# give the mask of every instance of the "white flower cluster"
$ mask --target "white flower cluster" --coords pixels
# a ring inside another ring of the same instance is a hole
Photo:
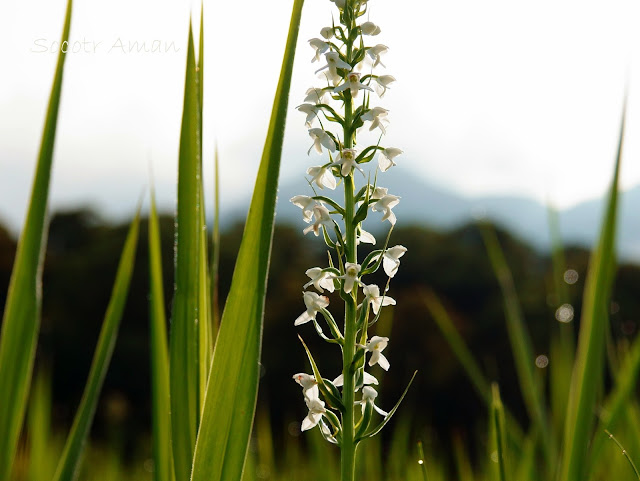
[[[302,424],[302,431],[319,426],[326,440],[340,444],[344,426],[332,409],[344,417],[346,400],[351,405],[361,405],[362,417],[358,424],[363,432],[369,424],[373,409],[385,418],[389,414],[375,405],[377,379],[365,371],[367,354],[369,367],[377,364],[386,371],[391,365],[382,352],[390,340],[386,337],[376,336],[368,337],[368,328],[379,319],[382,307],[396,304],[395,300],[387,295],[389,281],[382,293],[378,285],[364,283],[363,278],[382,267],[389,279],[395,276],[406,248],[400,245],[374,250],[362,262],[358,262],[357,247],[360,243],[376,244],[375,237],[361,227],[370,212],[379,212],[394,227],[397,218],[392,209],[400,202],[400,197],[388,193],[387,189],[368,182],[356,193],[354,170],[364,173],[362,166],[369,163],[377,156],[376,171],[385,172],[396,165],[395,159],[404,152],[398,148],[379,145],[388,128],[388,110],[380,106],[370,106],[377,98],[382,99],[395,79],[392,75],[375,73],[383,65],[381,58],[389,49],[384,45],[365,46],[368,39],[381,33],[381,28],[372,22],[359,20],[367,10],[367,0],[332,0],[340,11],[340,25],[322,28],[319,37],[308,41],[314,52],[311,62],[327,62],[317,71],[326,85],[307,89],[304,103],[296,108],[306,116],[305,121],[312,142],[308,154],[313,150],[329,157],[325,163],[307,168],[311,188],[334,190],[342,182],[345,190],[344,205],[324,195],[296,195],[290,201],[302,210],[303,221],[309,225],[302,232],[322,236],[330,250],[329,266],[309,268],[306,273],[310,280],[303,287],[303,299],[306,310],[293,322],[297,326],[311,322],[320,336],[328,342],[338,344],[350,356],[342,373],[332,381],[315,378],[320,374],[309,352],[315,374],[298,373],[293,376],[295,381],[302,386],[304,399],[309,411]],[[340,329],[328,309],[330,301],[325,292],[338,291],[346,304],[344,329]],[[368,131],[380,130],[377,144],[361,149],[356,148],[356,135],[368,125]],[[329,328],[330,336],[325,334],[317,318],[319,312]],[[355,400],[355,393],[361,391],[360,400]]]

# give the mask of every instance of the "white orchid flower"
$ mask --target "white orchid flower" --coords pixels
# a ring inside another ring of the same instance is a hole
[[[334,166],[341,165],[341,173],[344,177],[348,176],[351,172],[353,168],[358,169],[364,176],[364,171],[359,167],[356,161],[357,153],[356,149],[343,149],[338,155],[335,162],[330,165]]]
[[[314,376],[304,373],[298,373],[293,376],[293,378],[303,389],[303,394],[306,399],[319,399],[319,392],[318,388],[317,383]]]
[[[317,70],[316,73],[328,69],[329,71],[329,77],[332,81],[335,86],[338,83],[342,77],[336,72],[338,68],[347,70],[351,71],[352,67],[347,63],[341,59],[338,52],[325,52],[325,58],[328,64]]]
[[[375,78],[376,84],[377,82],[376,90],[379,96],[382,98],[388,89],[390,84],[397,80],[391,75],[383,75]]]
[[[305,92],[306,96],[304,100],[305,103],[312,102],[317,104],[322,103],[326,102],[325,96],[329,94],[329,91],[321,88],[315,88],[311,87]]]
[[[310,429],[316,426],[320,421],[323,414],[327,411],[324,407],[325,403],[317,398],[313,398],[311,399],[305,398],[305,402],[309,410],[308,415],[304,419],[301,426],[301,431],[305,431]]]
[[[379,383],[377,379],[372,375],[363,370],[363,385],[378,385]],[[344,385],[344,377],[343,374],[341,374],[331,382],[337,387],[340,387]]]
[[[324,189],[325,186],[332,190],[336,189],[336,180],[329,168],[322,166],[314,166],[307,169],[307,174],[312,176],[311,183],[315,182],[320,189]]]
[[[346,4],[346,0],[329,0],[334,3],[335,3],[338,8],[342,9],[344,8]]]
[[[363,35],[367,35],[372,36],[378,35],[381,31],[380,27],[373,23],[373,22],[368,21],[360,25],[361,31]]]
[[[386,337],[377,336],[373,336],[370,340],[365,347],[365,350],[372,353],[368,363],[370,367],[378,363],[386,372],[389,368],[390,364],[386,357],[381,353],[386,347],[388,343],[389,339]]]
[[[353,98],[357,97],[358,91],[362,89],[366,90],[373,91],[369,86],[365,85],[360,82],[361,73],[351,71],[347,76],[345,82],[341,85],[334,88],[334,92],[337,93],[346,90],[347,88],[350,89],[351,95]]]
[[[318,109],[315,104],[304,103],[295,108],[299,111],[307,115],[305,123],[310,128],[313,120],[318,116]]]
[[[381,296],[380,291],[378,286],[374,284],[369,285],[365,285],[363,288],[363,292],[365,296],[364,304],[365,303],[368,309],[368,304],[371,304],[374,314],[377,315],[379,310],[381,306],[395,305],[396,301],[392,298],[388,296]]]
[[[400,263],[400,258],[404,255],[407,250],[407,248],[401,245],[397,245],[386,250],[383,254],[383,258],[382,262],[385,273],[390,277],[394,277],[398,270]],[[372,260],[376,260],[380,257],[378,256]]]
[[[331,39],[334,35],[334,28],[332,27],[325,27],[320,30],[320,32],[321,36],[327,40]]]
[[[400,197],[393,195],[387,194],[382,197],[372,206],[372,210],[378,212],[383,212],[382,221],[387,220],[394,226],[396,222],[396,217],[392,210],[399,202]]]
[[[379,159],[378,158],[379,167],[382,172],[386,172],[388,170],[393,166],[397,165],[393,160],[394,158],[403,153],[403,151],[398,148],[391,147],[387,148],[380,152]]]
[[[306,223],[310,223],[312,219],[313,215],[313,208],[317,203],[314,199],[308,196],[302,195],[298,195],[291,198],[290,201],[292,203],[296,206],[302,209],[303,219]]]
[[[323,146],[332,152],[335,152],[336,148],[335,142],[333,140],[323,129],[319,128],[312,128],[308,131],[310,136],[313,140],[313,145],[308,149],[308,155],[314,147],[318,153],[322,155],[322,146]]]
[[[323,269],[319,267],[315,267],[307,270],[305,274],[312,279],[303,286],[304,290],[312,284],[320,293],[324,293],[324,289],[326,289],[330,292],[334,292],[335,288],[332,276],[329,272],[323,271]]]
[[[362,400],[356,403],[362,404],[362,413],[364,414],[365,407],[367,402],[371,402],[375,410],[381,415],[387,417],[388,413],[375,405],[375,399],[378,395],[377,391],[373,388],[369,386],[364,386],[362,394]]]
[[[368,131],[372,131],[374,128],[379,127],[383,134],[386,134],[386,128],[384,124],[389,122],[385,117],[388,115],[388,110],[381,107],[375,107],[369,110],[364,114],[360,117],[364,121],[370,121],[372,122]]]
[[[337,279],[344,279],[344,289],[345,293],[350,293],[352,290],[355,283],[359,283],[358,276],[361,270],[360,264],[347,262],[345,265],[345,274],[341,276],[337,276],[331,277]]]
[[[317,312],[325,308],[329,305],[329,299],[325,296],[321,296],[313,292],[305,291],[303,294],[303,299],[307,310],[304,312],[295,320],[294,325],[297,326],[316,319]]]
[[[305,235],[313,230],[314,236],[319,236],[321,226],[324,226],[330,229],[333,225],[333,221],[331,217],[327,208],[320,204],[316,204],[313,208],[313,214],[315,218],[314,223],[310,225],[303,230],[303,234]]]
[[[366,50],[367,52],[374,62],[372,67],[376,67],[379,64],[386,67],[381,61],[381,55],[388,51],[388,47],[381,44],[379,44]]]
[[[315,54],[311,62],[320,61],[320,55],[324,53],[329,49],[330,45],[322,40],[317,38],[309,39],[309,43],[312,48],[315,49]]]

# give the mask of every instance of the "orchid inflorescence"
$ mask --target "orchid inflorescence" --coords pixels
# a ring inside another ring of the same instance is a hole
[[[355,447],[359,441],[378,432],[381,427],[370,428],[374,410],[384,417],[383,426],[391,415],[375,405],[377,379],[364,369],[377,364],[386,371],[391,365],[382,352],[390,341],[387,337],[369,336],[369,329],[378,319],[384,306],[395,305],[395,300],[387,295],[389,281],[382,291],[377,284],[365,284],[364,279],[382,267],[390,281],[396,274],[406,248],[400,245],[387,248],[388,238],[383,248],[372,252],[359,262],[357,250],[359,243],[376,244],[375,238],[361,226],[371,212],[379,212],[393,227],[397,221],[393,209],[401,199],[376,184],[378,171],[384,172],[396,165],[395,158],[403,152],[399,148],[381,146],[389,122],[387,108],[371,105],[377,98],[382,98],[395,80],[392,75],[378,75],[375,71],[384,66],[380,58],[389,49],[383,45],[366,46],[365,41],[381,32],[380,27],[369,21],[361,21],[368,8],[368,0],[330,0],[338,6],[340,24],[322,28],[320,37],[308,41],[315,52],[311,62],[327,61],[318,71],[325,86],[308,88],[303,104],[296,108],[306,116],[305,121],[312,144],[309,150],[328,155],[328,162],[307,168],[308,181],[315,195],[297,195],[290,201],[302,210],[303,219],[308,225],[302,232],[322,236],[329,249],[329,266],[309,268],[306,273],[310,280],[304,285],[303,299],[306,309],[295,321],[296,326],[312,322],[318,334],[326,341],[341,346],[343,358],[343,372],[332,381],[323,378],[305,344],[314,374],[294,374],[294,380],[300,384],[309,413],[302,423],[302,431],[318,426],[326,439],[348,451],[355,457]],[[342,331],[328,309],[330,301],[326,294],[338,291],[345,304],[345,321]],[[379,130],[378,142],[361,149],[357,147],[356,135],[368,126],[368,131]],[[344,189],[344,205],[324,195],[318,195],[316,189],[333,191],[342,182]],[[371,162],[378,155],[373,180],[367,179],[362,166]],[[356,170],[363,174],[364,186],[356,191]],[[319,314],[331,332],[326,335],[318,320]],[[353,468],[343,458],[343,475]],[[361,415],[354,414],[356,404]]]

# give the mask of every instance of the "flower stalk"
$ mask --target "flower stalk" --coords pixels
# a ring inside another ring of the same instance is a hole
[[[358,171],[367,179],[362,167],[371,163],[370,179],[396,165],[395,158],[403,153],[399,148],[380,145],[388,123],[388,110],[370,103],[383,96],[395,78],[390,75],[378,75],[373,71],[384,67],[379,57],[389,49],[383,45],[365,46],[365,36],[377,36],[382,30],[377,24],[361,19],[368,11],[368,0],[331,0],[338,9],[340,23],[321,29],[320,37],[308,41],[315,52],[311,62],[325,60],[326,64],[317,71],[324,85],[311,87],[298,110],[306,116],[305,123],[313,143],[308,152],[329,157],[322,164],[307,168],[308,180],[314,195],[297,195],[290,201],[302,210],[303,221],[309,224],[303,231],[323,238],[329,250],[329,267],[312,267],[305,272],[311,280],[304,284],[303,298],[307,310],[294,321],[296,326],[311,322],[324,341],[341,346],[342,372],[332,381],[322,377],[313,357],[304,345],[314,374],[298,373],[293,378],[303,387],[304,399],[309,411],[302,424],[302,431],[318,427],[326,440],[341,448],[341,481],[355,481],[356,449],[360,442],[378,433],[394,413],[399,403],[388,413],[373,403],[379,394],[371,385],[379,382],[364,369],[377,363],[387,371],[390,363],[381,352],[387,345],[389,338],[377,336],[369,337],[369,329],[378,319],[384,307],[395,304],[395,300],[386,295],[389,280],[382,291],[377,285],[364,283],[362,278],[375,273],[382,265],[389,279],[395,275],[406,248],[398,245],[387,250],[387,244],[359,261],[358,248],[359,243],[375,244],[375,237],[361,227],[371,212],[381,212],[381,222],[389,221],[393,228],[396,218],[392,210],[401,199],[367,180],[360,188]],[[329,311],[330,305],[339,296],[346,306],[342,331]],[[342,183],[344,206],[325,195],[318,195],[315,188],[334,191]],[[358,133],[374,137],[366,148],[359,149]],[[326,336],[321,325],[324,321],[331,333]],[[378,164],[371,162],[378,155]]]

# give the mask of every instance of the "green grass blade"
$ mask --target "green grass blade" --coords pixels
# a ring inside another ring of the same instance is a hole
[[[151,194],[150,210],[148,231],[150,280],[150,327],[151,349],[152,425],[153,438],[154,480],[159,481],[171,481],[173,472],[171,444],[170,395],[169,386],[169,367],[165,305],[163,286],[160,233],[154,193],[152,189]]]
[[[498,384],[494,383],[492,385],[492,397],[491,420],[493,424],[493,431],[495,447],[497,452],[497,460],[499,476],[498,479],[501,481],[507,481],[506,455],[505,448],[506,433],[504,417],[504,410],[500,395]]]
[[[78,473],[84,445],[89,432],[96,408],[100,392],[114,348],[120,322],[125,305],[134,266],[139,229],[139,214],[136,214],[128,233],[118,267],[112,292],[103,323],[85,389],[62,455],[54,479],[56,481],[70,481],[75,479]]]
[[[272,240],[278,179],[290,84],[303,0],[296,0],[294,4],[288,38],[267,137],[238,257],[214,352],[212,368],[208,383],[202,422],[198,436],[193,466],[192,480],[199,481],[237,480],[241,478],[254,416],[257,393],[263,317],[269,261]]]
[[[203,1],[201,1],[200,22],[198,51],[196,73],[196,78],[198,89],[199,122],[200,144],[200,154],[202,154],[203,128],[203,115],[204,93],[204,83],[203,79],[204,69],[204,6]]]
[[[590,459],[590,464],[593,465],[599,462],[602,451],[607,438],[603,433],[607,430],[612,430],[623,414],[630,398],[637,386],[638,378],[640,371],[640,338],[636,338],[629,352],[624,360],[615,380],[615,384],[614,388],[603,404],[601,412],[601,416],[595,439],[591,448]]]
[[[198,310],[199,314],[198,327],[199,331],[198,336],[198,351],[199,359],[198,363],[199,371],[199,406],[204,406],[205,388],[208,377],[212,355],[212,348],[213,344],[212,335],[211,304],[210,292],[209,269],[207,254],[207,243],[208,239],[204,214],[204,197],[200,188],[201,196],[200,245],[199,268],[199,303]]]
[[[417,441],[418,459],[418,464],[420,465],[422,477],[422,481],[428,481],[429,479],[426,464],[425,455],[424,457],[423,445],[421,441]]]
[[[188,44],[184,102],[179,153],[176,236],[175,287],[170,335],[170,388],[173,454],[176,478],[180,481],[189,479],[199,419],[199,330],[198,326],[200,285],[200,244],[201,240],[200,193],[199,182],[200,156],[199,109],[196,64],[192,30],[190,23]]]
[[[27,402],[40,323],[41,287],[41,268],[46,242],[46,211],[57,121],[62,85],[65,54],[61,49],[58,56],[55,74],[45,121],[40,149],[27,216],[18,246],[6,301],[0,337],[0,480],[9,478]],[[61,42],[68,40],[71,20],[72,1],[68,0]]]
[[[515,466],[513,477],[519,481],[536,481],[540,478],[537,453],[538,440],[539,436],[535,426],[526,436],[521,447],[521,453],[518,457],[514,457]]]
[[[482,224],[480,228],[493,269],[500,285],[503,297],[507,329],[518,375],[521,390],[529,415],[540,431],[543,451],[550,472],[552,472],[555,462],[556,451],[555,442],[550,431],[540,382],[536,379],[534,358],[531,340],[524,321],[511,272],[509,268],[495,231],[489,224]]]
[[[549,368],[550,384],[550,397],[553,428],[557,438],[561,437],[569,393],[569,385],[567,381],[571,376],[575,355],[574,323],[555,322],[552,329],[552,335],[550,345],[550,355],[553,362]],[[547,208],[549,229],[551,240],[551,257],[552,263],[554,296],[555,300],[554,310],[560,306],[570,302],[570,297],[567,284],[564,280],[564,274],[567,268],[560,231],[558,212],[551,204]]]
[[[627,451],[624,447],[615,437],[615,436],[608,431],[605,431],[605,433],[608,437],[608,439],[612,440],[620,450],[621,452],[628,462],[635,475],[636,479],[640,480],[640,472],[629,455]]]
[[[491,407],[493,400],[490,384],[486,379],[473,355],[456,329],[452,320],[441,302],[432,290],[428,290],[423,293],[423,298],[428,309],[432,317],[465,371],[477,393],[484,401],[488,409]],[[507,416],[511,428],[509,432],[511,436],[511,440],[519,445],[524,437],[522,429],[507,410]]]
[[[198,182],[199,196],[199,203],[200,225],[199,234],[200,238],[199,275],[199,305],[198,310],[199,314],[198,325],[199,331],[198,335],[199,367],[199,407],[203,406],[204,402],[206,382],[208,377],[212,353],[212,331],[210,287],[208,257],[208,241],[205,210],[205,200],[203,179],[201,174]],[[203,95],[204,29],[203,4],[201,7],[197,73],[197,79],[199,94],[199,103],[200,161],[199,172],[202,173],[202,155]]]
[[[624,134],[626,103],[625,99],[620,131],[619,141],[614,173],[598,245],[591,259],[585,285],[581,322],[576,359],[573,372],[564,433],[564,446],[561,471],[559,479],[563,481],[578,481],[584,479],[584,469],[587,464],[587,450],[594,421],[594,415],[596,392],[603,375],[605,330],[607,323],[607,303],[609,298],[615,265],[614,249],[618,198],[618,181]]]
[[[547,207],[547,215],[551,244],[551,255],[553,275],[553,285],[555,293],[555,299],[557,304],[563,304],[569,302],[570,298],[568,288],[564,278],[564,274],[566,270],[566,263],[561,235],[559,218],[558,213],[554,206],[550,204]]]
[[[219,300],[219,288],[218,290],[219,276],[220,238],[219,219],[219,158],[217,146],[216,145],[214,160],[214,208],[213,219],[212,242],[212,251],[210,273],[210,281],[212,305],[211,307],[212,325],[212,341],[215,342],[219,328],[220,317]]]
[[[453,451],[457,475],[455,479],[467,481],[475,481],[472,465],[459,432],[453,432]]]
[[[432,290],[424,291],[423,298],[428,309],[432,317],[462,366],[465,370],[473,386],[480,397],[490,406],[492,400],[491,393],[490,384],[486,379],[480,367],[477,363],[473,355],[456,329],[452,321],[441,302]]]
[[[48,368],[40,366],[36,371],[29,404],[27,419],[29,455],[28,481],[38,481],[51,478],[56,464],[52,465],[51,428],[52,401],[51,396],[51,375]]]

